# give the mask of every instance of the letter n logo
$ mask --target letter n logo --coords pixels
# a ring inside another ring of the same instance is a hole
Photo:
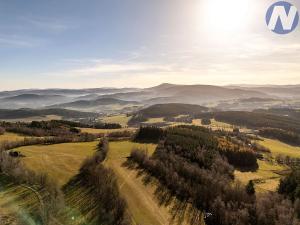
[[[287,34],[291,32],[297,27],[299,20],[299,14],[297,8],[293,5],[289,3],[284,1],[280,1],[275,3],[268,9],[266,17],[266,21],[269,29],[274,32],[278,34]]]

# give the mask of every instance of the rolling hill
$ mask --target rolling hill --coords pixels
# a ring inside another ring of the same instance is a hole
[[[45,107],[48,108],[67,108],[86,111],[111,112],[117,109],[113,106],[116,105],[126,107],[126,105],[137,105],[147,107],[155,104],[176,103],[192,104],[212,106],[217,106],[219,104],[226,104],[223,106],[218,107],[225,110],[248,109],[252,101],[254,107],[257,103],[264,108],[277,104],[276,100],[284,100],[278,98],[290,97],[289,102],[285,102],[286,105],[291,105],[300,108],[299,85],[290,86],[226,86],[200,85],[181,85],[165,83],[160,85],[148,88],[141,89],[137,88],[104,88],[82,89],[34,89],[0,92],[0,108],[5,109],[34,108],[36,109]],[[127,112],[132,112],[136,109],[134,107],[128,108]],[[241,107],[236,104],[248,104]],[[233,106],[231,101],[238,102]],[[120,106],[117,110],[123,110]]]
[[[33,117],[41,117],[49,115],[55,115],[70,119],[81,118],[93,117],[97,117],[98,115],[97,113],[83,112],[76,111],[72,110],[60,109],[43,109],[39,110],[31,109],[22,109],[14,110],[0,109],[0,119],[4,120],[5,119],[19,119]]]
[[[88,108],[100,106],[113,105],[117,104],[120,105],[139,104],[139,102],[133,101],[126,101],[113,98],[99,98],[95,100],[80,100],[68,103],[57,105],[52,106],[52,107],[59,108]]]
[[[41,101],[54,100],[63,98],[65,96],[59,95],[47,95],[29,94],[23,94],[19,95],[5,98],[2,98],[1,101],[22,101],[20,102],[29,101]]]
[[[201,113],[206,112],[209,110],[207,107],[205,107],[198,105],[185,104],[175,103],[172,103],[168,104],[157,104],[141,110],[136,113],[136,114],[141,115],[144,117],[151,118],[155,118],[172,116],[187,115],[192,115]]]

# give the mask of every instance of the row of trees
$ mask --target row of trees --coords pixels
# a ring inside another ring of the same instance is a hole
[[[71,129],[71,127],[58,126],[48,127],[40,127],[33,123],[35,125],[30,124],[20,123],[10,123],[5,125],[5,127],[6,131],[20,134],[30,136],[40,137],[51,136],[69,136],[75,134],[73,133],[78,133],[78,132]]]
[[[0,143],[0,149],[4,150],[8,150],[13,149],[24,146],[39,145],[47,145],[64,143],[79,142],[90,142],[96,140],[97,136],[93,135],[94,134],[83,133],[83,134],[76,136],[70,136],[52,137],[32,138],[24,138],[23,140],[17,141],[4,141]]]
[[[108,141],[105,137],[98,145],[98,151],[91,157],[86,159],[80,169],[80,173],[76,176],[64,187],[64,191],[67,193],[73,190],[76,186],[86,191],[87,195],[80,202],[79,200],[77,206],[80,211],[89,218],[91,224],[120,225],[130,225],[131,221],[126,209],[127,207],[126,201],[120,196],[119,190],[114,172],[101,164],[104,161],[109,150]]]
[[[110,140],[118,140],[127,139],[131,139],[134,135],[135,134],[134,131],[126,130],[122,130],[118,131],[110,132],[106,135],[109,139]]]
[[[293,145],[300,146],[300,135],[294,132],[282,130],[283,129],[268,128],[263,129],[259,130],[259,135],[269,138],[277,139],[288,144]]]
[[[68,121],[63,121],[53,120],[51,121],[34,121],[30,123],[12,123],[4,122],[0,124],[3,127],[8,131],[24,135],[31,136],[39,137],[52,136],[69,136],[80,133],[79,127],[91,128],[104,129],[117,129],[121,128],[121,124],[109,123],[82,124],[78,122]]]
[[[296,158],[289,156],[280,154],[275,157],[275,161],[279,164],[284,165],[286,165],[292,168],[297,167],[299,167],[300,163],[300,158]]]

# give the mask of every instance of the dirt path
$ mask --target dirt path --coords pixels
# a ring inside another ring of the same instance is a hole
[[[118,181],[121,193],[127,201],[129,210],[134,221],[135,225],[168,225],[171,217],[169,212],[166,207],[160,207],[154,195],[155,186],[149,185],[145,186],[143,182],[141,177],[137,177],[137,172],[133,170],[130,170],[122,166],[122,164],[126,159],[125,155],[128,155],[132,147],[128,150],[128,141],[126,144],[121,142],[116,144],[111,142],[110,147],[110,152],[106,161],[105,164],[114,170],[118,179]],[[122,152],[119,152],[123,145],[124,149]]]

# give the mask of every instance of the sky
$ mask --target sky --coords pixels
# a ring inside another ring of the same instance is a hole
[[[270,31],[265,22],[265,15],[268,8],[276,0],[114,0],[0,0],[0,90],[6,90],[36,88],[82,88],[105,87],[150,87],[161,83],[225,85],[232,84],[300,84],[300,24],[294,32],[287,35],[279,35]],[[300,1],[290,1],[300,10]]]

